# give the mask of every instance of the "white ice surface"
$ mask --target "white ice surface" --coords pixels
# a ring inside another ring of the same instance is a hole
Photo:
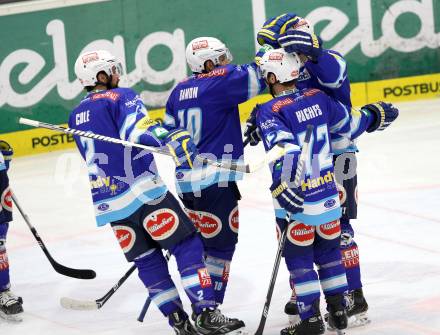
[[[372,323],[366,327],[349,330],[346,334],[427,335],[440,335],[440,167],[440,99],[400,104],[401,116],[388,130],[381,133],[367,134],[359,140],[359,219],[354,223],[357,242],[360,248],[364,291],[370,307],[369,313]],[[79,164],[79,156],[75,150],[15,159],[10,170],[11,183],[20,202],[55,258],[66,266],[95,269],[98,275],[96,279],[87,281],[72,279],[59,275],[52,269],[18,212],[10,228],[8,242],[13,290],[24,298],[24,321],[20,324],[10,324],[0,321],[0,334],[10,335],[23,334],[173,334],[156,307],[152,305],[143,324],[135,321],[147,295],[138,277],[134,274],[100,311],[67,311],[59,305],[59,297],[66,296],[81,299],[97,299],[110,289],[129,267],[109,227],[96,228],[84,167]],[[240,239],[231,271],[229,287],[223,309],[224,314],[243,319],[252,334],[258,325],[276,250],[275,228],[269,192],[269,172],[265,169],[247,177],[240,185],[243,199],[240,203]],[[267,323],[265,334],[277,334],[286,324],[286,318],[282,311],[290,293],[286,268],[282,263]],[[173,164],[168,158],[159,157],[160,170],[165,181],[171,185]],[[259,159],[263,153],[262,147],[246,149],[248,159]],[[178,281],[175,263],[171,261],[172,276]],[[66,168],[66,158],[74,162]],[[182,294],[188,311],[188,299]]]

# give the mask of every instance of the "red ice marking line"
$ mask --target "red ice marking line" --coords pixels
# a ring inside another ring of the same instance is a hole
[[[440,219],[426,216],[414,213],[411,213],[403,210],[386,207],[378,205],[368,202],[362,201],[361,204],[372,207],[384,210],[390,212],[392,212],[402,214],[407,216],[411,216],[416,218],[434,222],[439,223],[440,223]]]

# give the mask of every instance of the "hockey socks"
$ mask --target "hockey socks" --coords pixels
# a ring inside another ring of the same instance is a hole
[[[177,290],[170,276],[167,263],[161,251],[156,248],[153,252],[138,258],[134,260],[139,272],[139,277],[147,288],[151,299],[158,307],[163,314],[163,315],[167,316],[177,311],[182,309],[182,304]]]
[[[6,237],[8,229],[8,224],[3,222],[0,226],[0,291],[5,291],[9,289],[10,285],[9,268],[9,264],[6,247]]]
[[[186,293],[192,303],[193,309],[196,314],[200,314],[205,308],[216,307],[215,296],[211,277],[207,268],[203,260],[203,245],[200,239],[197,235],[194,235],[184,240],[170,250],[175,257],[180,275],[181,275],[182,283]]]

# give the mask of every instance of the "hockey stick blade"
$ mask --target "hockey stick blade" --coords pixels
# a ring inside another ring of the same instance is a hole
[[[73,299],[66,297],[61,297],[60,302],[61,306],[66,309],[77,310],[98,310],[101,306],[98,305],[96,301],[86,301]]]
[[[76,269],[67,267],[59,263],[52,257],[38,233],[35,228],[31,223],[27,214],[23,210],[20,205],[14,193],[11,196],[13,202],[19,211],[25,222],[31,231],[36,240],[40,247],[43,251],[51,265],[57,273],[70,277],[80,279],[92,279],[96,277],[95,271],[88,269]]]
[[[245,163],[226,161],[217,161],[204,157],[198,156],[196,157],[200,162],[204,164],[206,163],[214,166],[232,171],[240,172],[245,173],[252,173],[259,170],[264,166],[270,163],[275,161],[281,157],[286,154],[286,149],[282,146],[276,145],[270,150],[266,153],[265,158],[261,161],[247,164]]]
[[[90,310],[97,310],[101,308],[120,287],[136,269],[136,265],[132,265],[129,269],[118,281],[104,296],[96,300],[81,300],[64,297],[61,298],[60,301],[61,306],[67,309],[76,310],[81,310],[85,311]]]

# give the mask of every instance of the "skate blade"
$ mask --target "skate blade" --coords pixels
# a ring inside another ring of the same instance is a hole
[[[6,314],[2,311],[0,311],[0,318],[6,321],[7,322],[14,323],[18,323],[23,321],[22,315],[23,313],[13,315],[7,314]]]
[[[371,321],[368,317],[366,311],[365,313],[361,313],[357,315],[353,316],[351,316],[348,320],[348,328],[352,328],[361,327],[371,323]]]

